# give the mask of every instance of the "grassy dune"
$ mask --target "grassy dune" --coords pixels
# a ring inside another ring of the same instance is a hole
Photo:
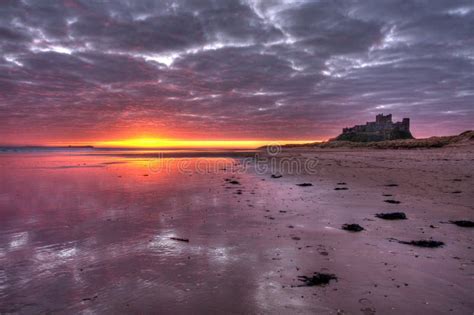
[[[415,139],[395,140],[375,142],[360,142],[342,141],[332,140],[325,142],[293,145],[291,144],[283,146],[286,148],[301,148],[305,147],[324,148],[363,148],[386,149],[414,149],[437,148],[448,146],[457,146],[468,145],[474,143],[474,131],[470,130],[454,136],[433,137],[422,139]]]

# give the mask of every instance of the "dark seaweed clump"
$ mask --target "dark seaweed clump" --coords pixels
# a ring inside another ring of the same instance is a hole
[[[420,247],[429,248],[434,248],[441,247],[445,245],[444,242],[439,241],[427,240],[415,240],[417,241],[411,240],[413,241],[399,241],[399,243],[404,244]]]
[[[359,232],[364,230],[364,228],[358,224],[344,224],[342,227],[343,230],[345,230],[353,232]]]
[[[336,187],[334,190],[338,191],[343,190],[348,190],[348,188],[346,187]]]
[[[396,200],[390,199],[386,199],[388,200],[384,200],[384,202],[392,204],[400,204],[401,202]]]
[[[282,177],[282,175],[277,174],[279,175],[273,174],[272,173],[271,178],[277,179]]]
[[[297,184],[297,186],[304,187],[314,186],[312,185],[314,184],[308,183],[300,183],[302,184]]]
[[[183,242],[189,242],[189,239],[176,237],[170,237],[171,241],[172,240]]]
[[[304,286],[323,286],[329,284],[331,280],[336,280],[337,282],[337,278],[334,274],[330,274],[322,273],[315,272],[313,276],[309,277],[305,276],[298,276],[298,280],[304,282]]]
[[[390,213],[379,213],[375,215],[378,219],[379,218],[387,220],[403,220],[407,219],[406,214],[402,212],[394,212]]]
[[[474,227],[474,223],[473,221],[465,220],[458,220],[456,221],[450,221],[450,223],[454,224],[460,227]]]

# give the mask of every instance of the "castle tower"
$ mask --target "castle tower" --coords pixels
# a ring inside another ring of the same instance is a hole
[[[410,119],[408,118],[403,118],[402,123],[403,132],[404,131],[409,131],[410,129]]]
[[[382,114],[378,114],[380,115],[376,115],[376,123],[379,124],[391,124],[392,122],[392,114],[390,114],[385,116]]]

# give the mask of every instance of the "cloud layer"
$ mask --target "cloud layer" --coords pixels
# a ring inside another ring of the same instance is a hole
[[[0,4],[0,134],[4,136],[1,142],[15,141],[20,142],[62,139],[94,139],[146,134],[166,137],[243,139],[316,139],[334,136],[345,126],[371,119],[377,112],[393,113],[396,118],[411,117],[415,135],[450,134],[473,128],[474,113],[474,4],[470,1],[432,1],[380,0],[341,1],[291,0],[87,1],[72,0],[56,1],[11,0]]]

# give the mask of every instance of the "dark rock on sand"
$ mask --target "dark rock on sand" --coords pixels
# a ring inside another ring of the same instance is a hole
[[[400,204],[401,202],[396,200],[390,199],[386,199],[388,200],[384,200],[384,202],[392,204]]]
[[[387,187],[398,187],[398,184],[386,184],[388,185],[384,185]]]
[[[397,241],[401,244],[405,244],[420,247],[430,248],[434,248],[441,247],[445,245],[444,242],[439,241],[427,240],[415,240],[417,241],[411,240],[413,241]]]
[[[277,179],[282,177],[282,175],[279,175],[273,174],[272,173],[271,178]]]
[[[455,221],[450,221],[450,223],[454,224],[460,227],[470,227],[470,228],[474,227],[474,223],[473,221],[465,220],[457,220]]]
[[[331,280],[336,280],[337,282],[337,278],[334,274],[330,274],[322,273],[315,272],[313,276],[309,277],[305,276],[298,276],[298,280],[304,282],[304,286],[323,286],[329,284]]]
[[[89,298],[83,298],[82,301],[92,301],[98,298],[98,295],[93,296],[95,297]]]
[[[312,185],[314,184],[308,183],[300,183],[302,184],[297,184],[297,186],[304,187],[314,186]]]
[[[407,218],[405,213],[401,212],[393,212],[391,213],[377,213],[375,216],[378,218],[388,220],[406,220]]]
[[[240,185],[240,182],[236,180],[232,180],[228,182],[231,184],[236,185]]]
[[[364,230],[364,228],[358,224],[344,224],[342,227],[343,230],[345,230],[353,232],[359,232]]]
[[[344,190],[348,190],[348,188],[346,187],[337,187],[333,190],[339,191]]]
[[[174,237],[170,237],[171,240],[179,241],[184,242],[189,242],[189,239],[183,238]]]

